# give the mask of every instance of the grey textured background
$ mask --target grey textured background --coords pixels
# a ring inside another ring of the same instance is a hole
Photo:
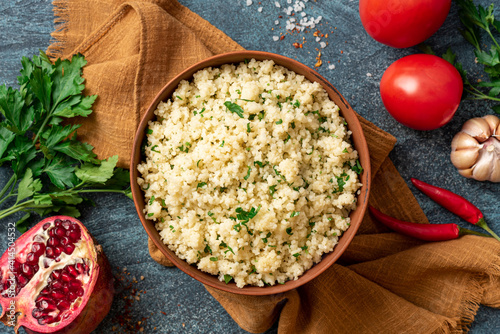
[[[450,140],[468,118],[492,113],[487,103],[464,101],[452,121],[441,129],[425,132],[415,131],[400,125],[385,111],[379,95],[379,81],[385,69],[395,60],[418,51],[414,48],[400,50],[381,45],[370,38],[363,29],[358,16],[358,1],[347,0],[335,1],[318,0],[306,3],[305,11],[310,16],[324,16],[319,28],[323,33],[333,31],[326,40],[329,44],[322,52],[323,65],[318,69],[350,102],[354,109],[364,117],[395,136],[399,141],[390,156],[404,179],[410,184],[410,176],[445,187],[470,199],[483,211],[493,229],[500,233],[500,184],[473,181],[459,176],[449,160]],[[142,326],[145,333],[247,333],[236,325],[225,311],[205,290],[201,284],[174,268],[164,268],[150,259],[147,249],[147,237],[141,225],[131,200],[117,195],[92,196],[97,206],[83,209],[83,219],[95,237],[103,246],[112,264],[115,275],[122,280],[110,314],[98,328],[95,333],[111,333],[114,325],[118,332],[128,332],[119,323],[120,316],[129,319],[132,325],[142,320],[140,327],[130,327],[129,332],[134,333]],[[275,42],[271,37],[285,32],[284,18],[280,20],[281,9],[275,7],[274,1],[256,1],[248,8],[245,0],[180,0],[181,3],[219,28],[247,49],[275,52],[298,60],[311,67],[315,65],[318,45],[311,33],[288,35],[282,40]],[[32,56],[40,49],[45,50],[50,42],[50,34],[54,28],[51,2],[46,0],[5,0],[0,2],[0,83],[15,86],[22,56]],[[450,46],[457,53],[472,77],[477,78],[482,74],[481,66],[474,65],[472,49],[458,33],[459,22],[454,4],[444,26],[427,41],[440,55]],[[481,306],[470,333],[500,333],[500,311]],[[430,200],[411,187],[431,222],[455,222],[465,227],[465,223]],[[0,227],[0,245],[6,250],[6,220]],[[0,184],[4,184],[11,173],[3,166],[0,170]],[[129,301],[132,289],[140,290],[140,300]],[[302,42],[302,36],[307,38],[303,49],[296,49],[291,44],[296,41]],[[496,0],[478,1],[486,6]],[[0,327],[1,334],[11,332],[4,327]],[[337,65],[330,71],[327,61]],[[274,25],[277,18],[281,24]],[[277,332],[274,327],[269,333]],[[133,283],[134,276],[139,282]],[[500,8],[496,12],[500,17]]]

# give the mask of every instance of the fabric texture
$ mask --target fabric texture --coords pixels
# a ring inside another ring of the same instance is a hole
[[[264,332],[278,320],[279,333],[459,333],[467,331],[480,304],[500,308],[500,243],[490,238],[467,236],[452,241],[428,243],[393,233],[366,215],[356,236],[339,261],[314,280],[295,290],[283,294],[270,296],[241,296],[206,287],[241,327],[250,332]],[[129,168],[132,140],[141,117],[158,91],[173,77],[187,67],[209,56],[243,48],[208,22],[173,0],[58,0],[54,2],[57,28],[53,35],[54,41],[47,51],[51,57],[69,58],[76,53],[84,54],[89,64],[83,69],[86,80],[86,94],[99,94],[92,116],[76,121],[84,125],[78,130],[81,139],[93,145],[101,159],[118,153],[120,166]],[[370,151],[373,180],[369,203],[385,213],[409,221],[428,223],[425,215],[388,156],[395,143],[395,138],[360,117]],[[149,239],[150,254],[155,261],[166,266],[172,265]]]

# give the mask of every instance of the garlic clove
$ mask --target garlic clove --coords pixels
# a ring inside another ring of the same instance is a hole
[[[500,118],[494,115],[486,115],[488,116],[484,116],[483,118],[488,124],[492,133],[492,135],[500,135]]]
[[[473,176],[472,171],[473,173],[473,168],[469,168],[467,169],[458,169],[459,174],[467,178],[472,178]]]
[[[476,162],[478,158],[479,154],[479,149],[477,148],[468,148],[470,149],[465,149],[454,151],[451,153],[450,157],[452,162],[455,167],[460,169],[472,167]]]
[[[488,122],[483,118],[472,118],[464,123],[461,131],[466,133],[475,138],[477,141],[482,142],[486,141],[490,137],[492,133],[492,129],[490,127]]]
[[[458,150],[475,148],[479,148],[480,146],[476,139],[475,139],[471,136],[470,135],[463,132],[460,132],[456,134],[451,143],[452,151]]]
[[[491,170],[491,160],[487,157],[485,157],[484,150],[482,150],[475,165],[474,165],[472,173],[474,179],[475,179],[479,181],[484,181],[489,179],[490,178]]]
[[[497,159],[494,163],[491,168],[491,174],[489,180],[492,182],[500,182],[500,160]]]

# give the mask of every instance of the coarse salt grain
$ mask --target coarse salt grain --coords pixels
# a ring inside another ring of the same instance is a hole
[[[320,46],[321,48],[325,48],[326,47],[326,43],[324,42],[320,42]]]
[[[316,42],[318,42],[322,39],[320,37],[316,37]]]
[[[366,73],[367,78],[368,77],[372,77],[372,74],[370,73]]]
[[[282,7],[281,6],[279,2],[277,1],[275,1],[275,6],[278,8]]]
[[[332,64],[327,67],[331,70],[335,69],[335,64]]]
[[[258,12],[262,12],[263,8],[264,7],[260,7],[256,10],[258,10]]]
[[[247,0],[246,3],[247,6],[251,6],[252,4],[252,0]]]
[[[275,20],[275,25],[278,25],[279,24],[279,20]]]
[[[278,36],[274,36],[272,37],[274,41],[278,41],[280,37]]]

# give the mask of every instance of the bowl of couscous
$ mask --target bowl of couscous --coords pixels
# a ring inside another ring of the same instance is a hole
[[[131,179],[134,202],[141,221],[150,238],[165,256],[184,272],[201,282],[217,289],[245,295],[268,295],[288,291],[308,282],[323,272],[337,260],[355,235],[366,210],[370,186],[370,165],[368,148],[357,116],[348,103],[330,83],[312,69],[290,58],[259,51],[238,51],[211,57],[188,68],[165,85],[150,105],[137,130],[132,154]]]

